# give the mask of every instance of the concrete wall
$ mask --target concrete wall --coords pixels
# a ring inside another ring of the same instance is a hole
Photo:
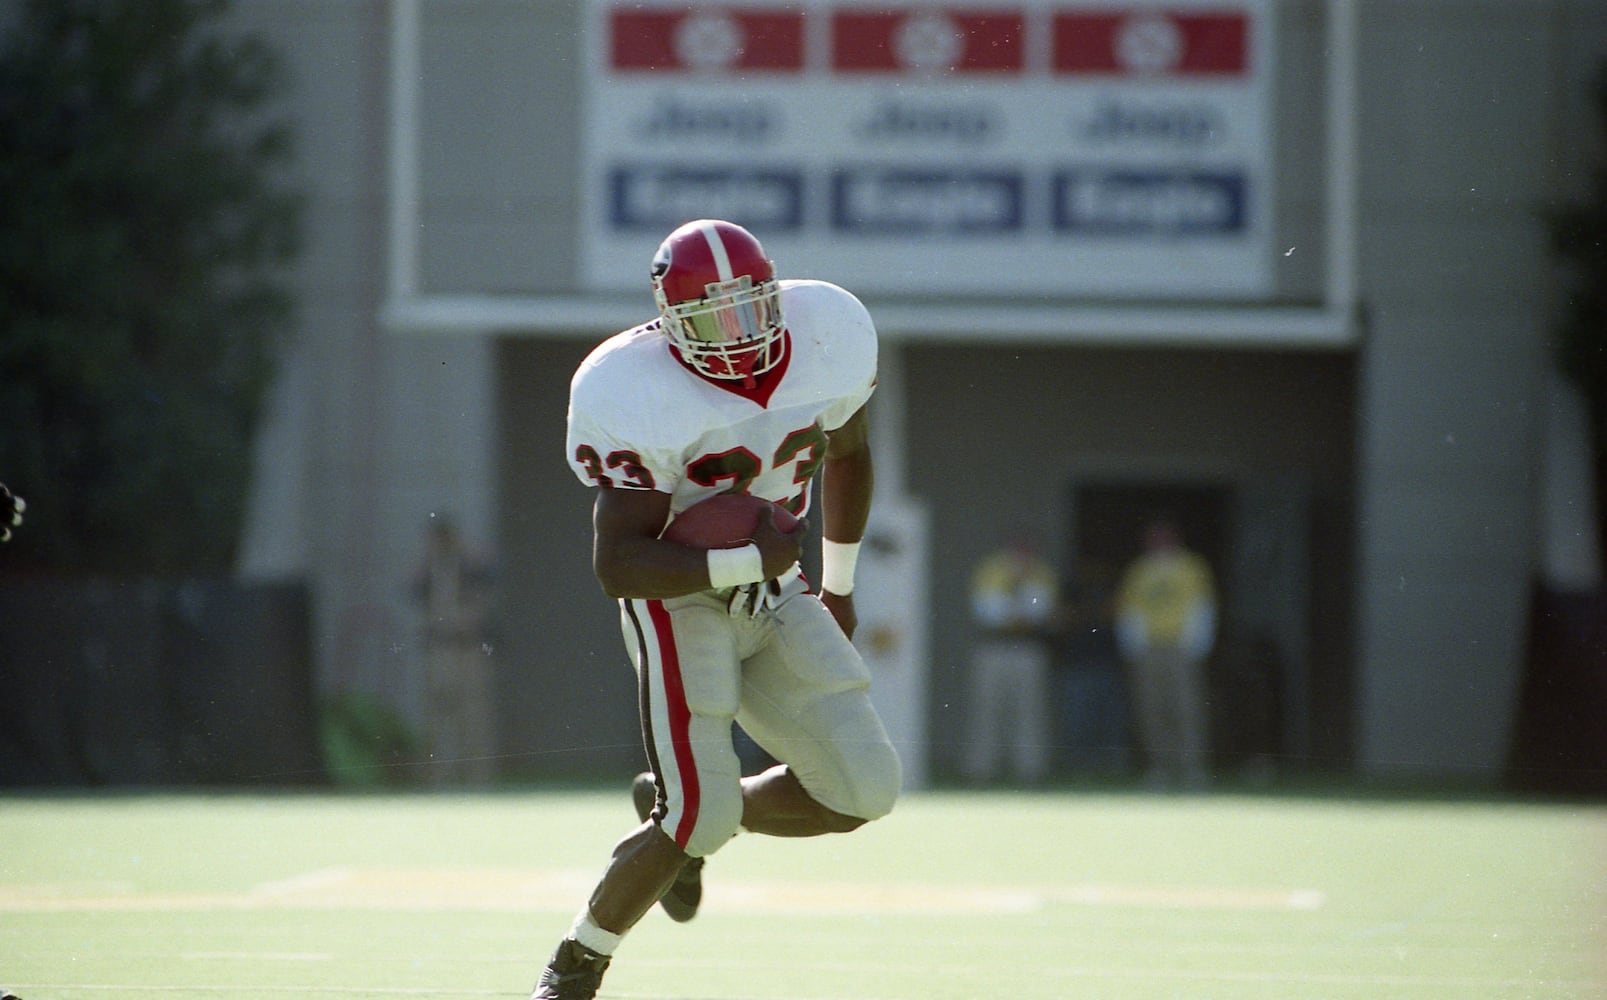
[[[1056,464],[1028,488],[1035,510],[1057,503],[1070,469],[1089,456],[1152,463],[1161,458],[1304,470],[1318,487],[1316,647],[1317,755],[1370,772],[1495,775],[1508,739],[1532,562],[1537,414],[1552,275],[1534,209],[1552,195],[1582,191],[1594,151],[1577,137],[1594,127],[1581,95],[1597,55],[1607,50],[1607,12],[1586,0],[1360,0],[1360,280],[1366,331],[1354,352],[1310,355],[1035,348],[1025,363],[969,345],[942,346],[905,332],[909,483],[934,510],[939,622],[954,620],[957,567],[969,553],[954,535],[999,507],[993,488],[967,480],[993,434],[1042,429]],[[304,315],[260,454],[258,501],[243,572],[313,581],[324,686],[356,684],[407,693],[416,673],[416,634],[406,586],[430,511],[451,511],[500,556],[505,746],[540,763],[581,735],[612,768],[635,733],[616,701],[629,692],[610,609],[585,574],[585,492],[568,480],[559,451],[563,385],[584,344],[611,331],[588,328],[545,342],[402,338],[379,329],[385,254],[387,3],[242,0],[234,18],[276,39],[291,58],[314,227],[300,277]],[[421,290],[558,293],[574,288],[579,4],[438,0],[424,5]],[[1312,105],[1321,91],[1322,5],[1306,0],[1280,5],[1280,133],[1300,154],[1280,157],[1280,244],[1300,245],[1279,270],[1280,290],[1297,301],[1319,292],[1323,273],[1306,253],[1321,187],[1312,181],[1323,141]],[[995,398],[961,407],[978,421],[959,429],[945,404],[974,368]],[[936,714],[955,705],[953,642],[938,642]],[[1073,400],[1045,416],[1043,399]]]
[[[420,290],[502,293],[561,292],[573,289],[579,130],[581,126],[580,7],[572,2],[511,2],[507,0],[432,0],[422,5],[421,128],[424,138],[420,168],[424,198]]]
[[[418,612],[410,591],[431,514],[455,517],[471,540],[493,544],[491,344],[471,339],[412,340],[386,335],[379,323],[386,271],[387,123],[389,4],[381,2],[322,3],[315,0],[245,0],[232,10],[235,24],[275,41],[286,62],[291,84],[284,106],[295,121],[303,186],[308,197],[306,245],[296,278],[300,294],[299,330],[288,351],[259,448],[252,515],[239,570],[246,579],[305,578],[312,583],[320,688],[325,694],[351,688],[385,692],[402,713],[417,716],[421,694]]]
[[[1586,79],[1580,33],[1593,35],[1602,54],[1607,12],[1584,5],[1463,2],[1362,4],[1360,263],[1368,324],[1363,353],[1358,595],[1359,763],[1368,772],[1445,771],[1488,776],[1505,761],[1519,674],[1534,557],[1535,483],[1552,266],[1537,211],[1555,191],[1555,159],[1570,123],[1564,111]]]

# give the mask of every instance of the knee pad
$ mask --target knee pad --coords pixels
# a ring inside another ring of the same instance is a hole
[[[853,756],[854,763],[850,786],[851,808],[840,811],[868,821],[878,819],[891,812],[901,790],[902,770],[898,756],[891,743],[883,741],[860,748]]]
[[[743,806],[740,785],[735,785],[728,791],[723,788],[718,790],[704,789],[697,806],[697,814],[693,824],[692,831],[683,848],[689,857],[699,858],[711,855],[737,834],[742,814]]]

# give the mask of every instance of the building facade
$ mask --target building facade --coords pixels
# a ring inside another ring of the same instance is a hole
[[[836,279],[864,297],[884,336],[877,403],[882,603],[866,587],[868,656],[921,775],[952,769],[965,726],[966,576],[1000,530],[1026,524],[1041,532],[1070,583],[1092,587],[1131,551],[1143,512],[1178,511],[1223,581],[1224,629],[1215,669],[1215,719],[1244,755],[1299,771],[1496,778],[1511,747],[1531,588],[1542,567],[1542,449],[1552,388],[1546,349],[1558,282],[1538,209],[1584,193],[1601,157],[1587,87],[1607,46],[1607,13],[1585,0],[1259,0],[1092,5],[1045,0],[964,5],[889,3],[608,4],[602,0],[240,0],[231,19],[279,44],[290,65],[312,232],[299,274],[302,316],[260,445],[257,497],[240,573],[311,584],[320,688],[379,692],[423,726],[419,611],[409,589],[433,517],[450,517],[496,566],[492,636],[500,770],[517,775],[626,773],[638,764],[634,687],[613,608],[589,574],[589,492],[571,478],[562,451],[568,375],[596,341],[651,315],[646,263],[675,212],[749,218],[785,274]]]

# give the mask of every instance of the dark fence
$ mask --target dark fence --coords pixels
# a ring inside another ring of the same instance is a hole
[[[211,580],[14,579],[0,582],[0,786],[215,785],[309,785],[326,780],[319,748],[311,669],[308,598],[303,585],[243,585]]]
[[[1509,783],[1518,790],[1551,793],[1607,794],[1607,592],[1561,593],[1537,588],[1531,607],[1529,649],[1519,706]]]

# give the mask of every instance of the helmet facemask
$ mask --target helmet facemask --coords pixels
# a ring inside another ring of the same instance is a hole
[[[743,275],[729,281],[709,283],[705,298],[679,303],[660,302],[664,331],[685,361],[702,374],[716,379],[749,380],[774,368],[783,357],[781,309],[775,280],[760,281],[756,286],[749,275]]]

